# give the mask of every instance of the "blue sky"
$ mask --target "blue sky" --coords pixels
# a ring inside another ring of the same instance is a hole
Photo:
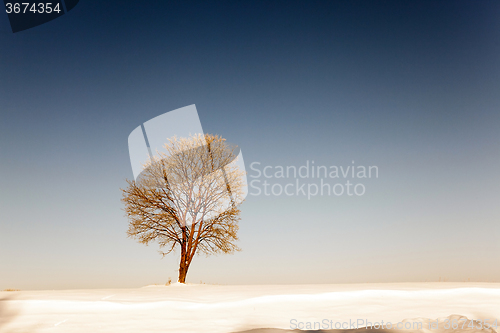
[[[243,251],[232,256],[196,257],[186,281],[231,284],[264,283],[332,283],[427,281],[500,281],[499,255],[500,143],[500,3],[493,1],[329,1],[181,2],[158,1],[144,2],[120,1],[95,2],[82,0],[71,12],[46,24],[13,35],[5,15],[0,15],[0,171],[0,288],[37,289],[136,287],[177,278],[177,255],[162,259],[154,246],[145,247],[126,237],[127,221],[122,210],[120,189],[133,177],[127,147],[128,134],[141,123],[168,111],[195,103],[205,132],[219,134],[242,147],[249,176],[251,163],[300,166],[313,159],[317,165],[377,165],[380,177],[366,182],[366,194],[361,197],[298,197],[248,196],[242,207],[239,244]]]

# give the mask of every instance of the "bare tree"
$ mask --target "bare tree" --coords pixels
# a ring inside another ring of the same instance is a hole
[[[179,283],[184,283],[190,265],[195,254],[233,253],[240,250],[236,244],[240,211],[238,207],[242,202],[244,186],[244,172],[238,169],[234,162],[237,156],[235,147],[231,147],[224,139],[216,135],[195,135],[189,138],[170,138],[164,146],[165,152],[159,152],[146,163],[143,171],[136,181],[128,181],[128,187],[122,191],[126,214],[129,220],[128,236],[144,244],[156,241],[165,252],[159,251],[165,256],[180,247]]]

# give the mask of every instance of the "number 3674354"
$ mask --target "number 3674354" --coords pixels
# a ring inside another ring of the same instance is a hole
[[[15,13],[16,14],[24,14],[28,13],[37,14],[49,14],[54,12],[59,13],[61,12],[60,4],[58,3],[52,4],[54,3],[6,3],[6,10],[7,14]]]

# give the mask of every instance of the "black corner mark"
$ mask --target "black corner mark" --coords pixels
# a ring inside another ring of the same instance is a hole
[[[69,11],[72,9],[78,4],[79,0],[63,0],[66,6],[66,10]]]
[[[74,8],[79,1],[80,0],[40,0],[36,1],[16,0],[4,0],[5,10],[8,16],[13,33],[29,29],[48,22],[57,18],[65,14],[65,10],[68,11]]]

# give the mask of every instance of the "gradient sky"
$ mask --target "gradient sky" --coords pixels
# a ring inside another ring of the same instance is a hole
[[[195,103],[205,132],[219,134],[242,147],[249,177],[253,174],[248,165],[256,160],[264,165],[303,165],[308,160],[324,165],[378,165],[380,177],[366,182],[366,194],[361,197],[296,197],[248,196],[242,207],[239,246],[244,250],[238,254],[195,258],[186,281],[226,284],[329,283],[432,281],[500,281],[500,92],[500,1],[217,1],[81,1],[71,12],[49,23],[13,35],[6,15],[0,15],[0,262],[0,288],[39,289],[138,287],[177,278],[178,254],[162,259],[155,244],[148,247],[126,237],[127,222],[122,207],[120,190],[132,176],[127,143],[128,134],[141,123],[168,111]]]

